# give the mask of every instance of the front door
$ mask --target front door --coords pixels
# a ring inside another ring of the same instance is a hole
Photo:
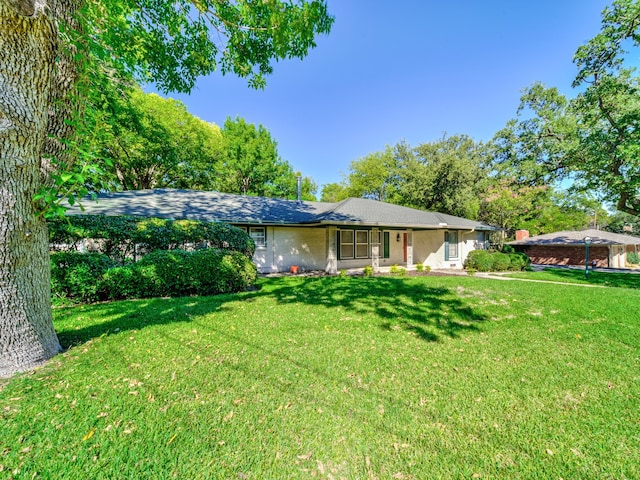
[[[407,262],[407,252],[408,242],[407,233],[404,233],[403,236],[403,260],[406,265]]]

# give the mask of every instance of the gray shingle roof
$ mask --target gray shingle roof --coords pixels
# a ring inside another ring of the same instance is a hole
[[[614,233],[592,229],[578,231],[563,231],[531,237],[521,240],[509,242],[509,245],[580,245],[584,245],[584,238],[588,236],[592,239],[590,244],[597,245],[640,245],[640,238],[628,235]]]
[[[84,211],[76,206],[70,208],[67,213],[71,215],[131,215],[148,217],[218,221],[240,224],[326,225],[359,225],[413,228],[445,228],[495,230],[492,226],[462,218],[435,212],[428,212],[363,198],[350,198],[338,203],[310,202],[246,196],[207,191],[162,189],[106,193],[98,195],[98,202],[86,198],[82,203]]]

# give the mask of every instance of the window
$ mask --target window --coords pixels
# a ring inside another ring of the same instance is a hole
[[[369,258],[369,238],[368,231],[359,230],[355,232],[356,236],[356,258],[360,259],[361,258]]]
[[[446,231],[445,234],[445,260],[458,259],[458,231]]]
[[[339,259],[342,260],[371,258],[372,254],[372,246],[377,244],[379,247],[379,254],[380,258],[389,258],[389,232],[385,232],[379,231],[377,238],[373,237],[369,230],[338,230],[339,255]]]
[[[249,230],[249,235],[254,241],[257,248],[266,248],[266,231],[265,227],[251,227]]]
[[[340,244],[340,259],[354,259],[354,230],[343,230],[339,232]]]

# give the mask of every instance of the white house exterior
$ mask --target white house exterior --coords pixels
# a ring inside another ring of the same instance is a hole
[[[489,232],[496,229],[489,225],[450,215],[413,209],[368,199],[350,198],[338,203],[309,202],[245,196],[203,191],[157,189],[100,194],[97,202],[85,202],[83,211],[76,207],[69,210],[68,214],[109,215],[131,215],[149,217],[225,222],[246,230],[256,243],[254,261],[260,273],[286,272],[295,266],[304,271],[322,270],[331,273],[370,266],[376,271],[381,267],[398,265],[410,267],[419,263],[432,268],[461,269],[469,251],[485,247]]]

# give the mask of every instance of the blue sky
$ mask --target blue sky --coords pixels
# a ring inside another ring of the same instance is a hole
[[[539,80],[570,95],[575,68],[571,61],[575,50],[599,31],[602,9],[611,2],[603,0],[420,0],[328,0],[329,11],[336,17],[331,34],[318,38],[318,45],[305,59],[278,62],[265,90],[250,90],[244,80],[215,73],[199,80],[191,95],[169,95],[182,100],[193,115],[222,126],[227,117],[243,117],[247,122],[265,125],[277,142],[280,156],[305,175],[311,176],[320,185],[340,181],[352,161],[404,139],[414,146],[439,139],[445,134],[466,134],[480,141],[487,141],[515,115],[522,89]]]

